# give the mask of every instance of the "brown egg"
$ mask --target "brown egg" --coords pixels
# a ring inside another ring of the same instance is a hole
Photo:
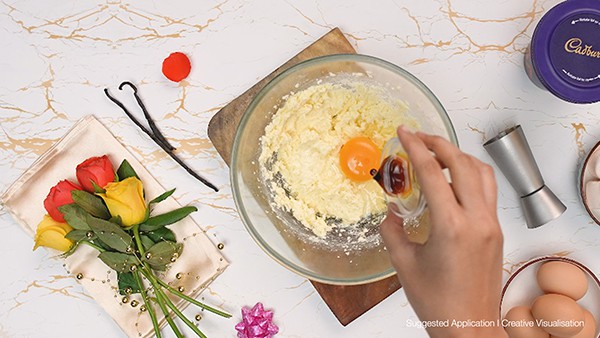
[[[586,293],[588,289],[588,280],[585,272],[573,264],[561,261],[550,261],[541,265],[537,272],[537,280],[540,287],[545,293],[555,293],[564,295],[576,300],[581,299]]]
[[[585,324],[583,328],[579,333],[575,335],[570,337],[571,338],[596,338],[596,323],[594,318],[592,314],[588,311],[584,309],[583,308],[584,312],[585,320]],[[554,336],[550,336],[550,338],[561,338],[563,337]]]
[[[560,337],[570,337],[582,331],[583,327],[580,323],[584,322],[584,311],[572,298],[558,294],[546,294],[535,299],[532,305],[531,311],[534,318],[539,321],[538,325],[549,334]]]
[[[503,321],[503,325],[510,338],[549,338],[549,334],[547,332],[536,326],[534,317],[532,316],[530,308],[526,306],[517,306],[508,311]]]

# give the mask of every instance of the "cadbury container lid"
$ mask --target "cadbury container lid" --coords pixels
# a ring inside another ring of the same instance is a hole
[[[569,0],[555,6],[541,19],[534,32],[531,44],[531,58],[537,76],[542,84],[556,96],[566,101],[577,103],[591,103],[600,101],[600,0]]]

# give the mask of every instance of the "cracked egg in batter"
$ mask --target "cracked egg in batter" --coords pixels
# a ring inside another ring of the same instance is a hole
[[[386,141],[396,136],[396,127],[402,124],[417,130],[417,123],[406,114],[408,107],[401,101],[388,98],[384,89],[357,82],[349,81],[345,83],[327,83],[317,84],[298,92],[289,94],[283,106],[277,110],[261,139],[261,153],[259,159],[262,178],[267,182],[274,206],[289,213],[317,236],[324,239],[334,228],[348,228],[364,226],[366,219],[379,223],[387,210],[383,192],[375,180],[357,182],[348,178],[343,172],[339,163],[340,148],[349,140],[356,137],[367,137],[381,150]]]

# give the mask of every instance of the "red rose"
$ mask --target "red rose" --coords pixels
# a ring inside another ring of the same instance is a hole
[[[71,190],[82,190],[81,187],[67,180],[59,181],[55,186],[51,188],[49,193],[44,201],[44,206],[49,215],[56,221],[63,223],[65,222],[63,215],[58,209],[58,207],[65,205],[74,203],[71,194]]]
[[[103,188],[109,183],[114,181],[115,175],[113,167],[107,155],[99,157],[93,157],[86,160],[76,167],[76,173],[77,179],[83,189],[89,192],[94,192],[94,188],[92,182],[94,182],[98,187]]]

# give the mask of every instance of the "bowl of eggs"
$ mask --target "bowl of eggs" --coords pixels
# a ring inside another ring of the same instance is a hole
[[[511,275],[503,288],[501,306],[502,324],[510,338],[595,338],[599,336],[600,327],[596,323],[600,316],[600,282],[594,273],[584,265],[575,260],[565,257],[547,256],[534,259],[524,264]]]
[[[387,211],[388,200],[376,177],[387,142],[397,137],[396,130],[399,125],[441,136],[457,144],[455,132],[446,111],[432,92],[417,78],[398,66],[371,56],[352,54],[341,54],[315,58],[300,63],[279,74],[256,95],[241,120],[233,143],[230,175],[234,200],[244,225],[257,244],[272,258],[293,272],[318,282],[340,285],[364,284],[388,277],[395,273],[379,234],[379,226]],[[428,212],[420,210],[406,230],[416,242],[424,242],[428,233]],[[418,185],[403,186],[405,206],[418,205]],[[400,160],[392,163],[395,169],[408,168],[408,162]]]
[[[589,215],[594,221],[596,223],[600,225],[600,142],[597,142],[592,148],[583,162],[579,176],[579,190],[581,199],[585,208]]]

